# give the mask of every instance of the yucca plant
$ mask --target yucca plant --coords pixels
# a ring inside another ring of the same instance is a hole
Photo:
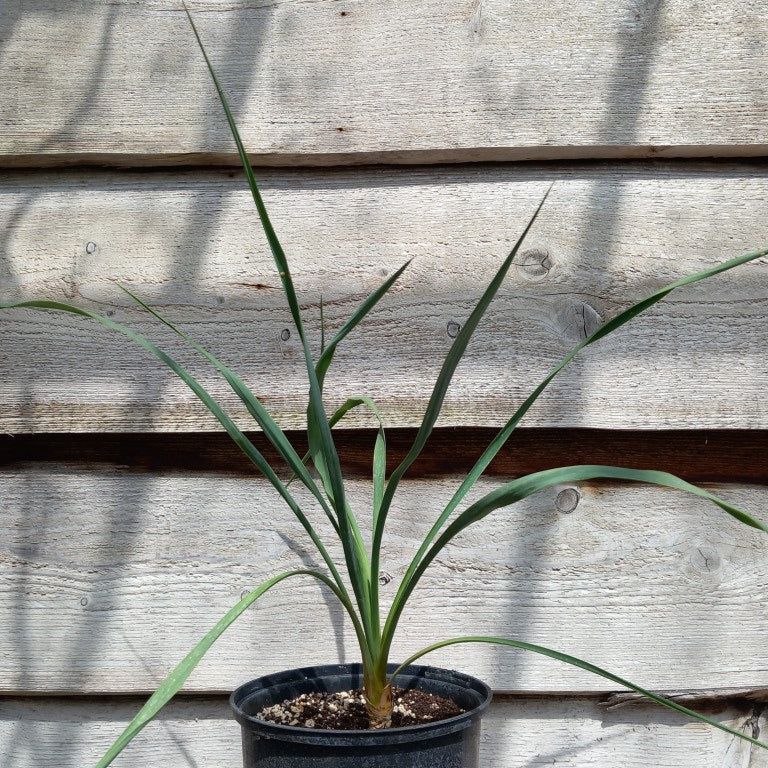
[[[463,325],[444,361],[413,443],[402,462],[387,477],[385,429],[375,402],[365,397],[350,399],[331,415],[326,412],[323,397],[324,382],[338,346],[391,289],[408,265],[404,264],[361,304],[315,359],[310,349],[289,265],[267,212],[227,100],[190,15],[186,12],[222,103],[303,350],[309,388],[307,415],[308,454],[302,457],[269,413],[236,373],[173,324],[125,288],[133,300],[188,343],[218,370],[292,473],[290,480],[281,479],[259,450],[203,386],[175,360],[141,334],[89,310],[53,301],[27,301],[0,305],[4,308],[22,307],[66,312],[90,318],[136,342],[179,376],[210,411],[241,450],[274,487],[299,520],[325,564],[325,570],[299,569],[275,575],[240,600],[205,636],[171,672],[96,766],[105,768],[180,689],[197,664],[222,633],[264,593],[286,579],[304,575],[317,579],[333,592],[349,616],[358,641],[364,672],[364,694],[372,728],[387,727],[392,710],[392,684],[399,671],[433,650],[459,643],[492,643],[531,651],[579,667],[637,692],[666,707],[692,717],[767,749],[767,745],[590,663],[545,647],[506,637],[467,636],[441,640],[413,654],[391,675],[386,674],[391,647],[405,605],[430,564],[459,533],[490,514],[551,486],[595,479],[638,481],[676,489],[702,497],[746,525],[768,532],[768,525],[709,492],[667,472],[592,465],[567,466],[541,471],[507,482],[462,509],[462,502],[542,392],[582,349],[602,339],[676,290],[767,255],[767,247],[680,279],[650,294],[606,323],[567,353],[538,385],[495,436],[433,524],[407,568],[388,611],[383,615],[379,591],[380,556],[387,518],[400,481],[422,451],[440,413],[449,384],[469,342],[545,202],[546,194]],[[352,408],[367,407],[378,422],[372,466],[373,500],[369,547],[348,502],[332,429]],[[343,549],[343,566],[334,561],[310,519],[310,513],[300,506],[289,487],[294,480],[303,483],[329,521]]]

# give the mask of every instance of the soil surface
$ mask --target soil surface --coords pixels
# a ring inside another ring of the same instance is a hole
[[[368,730],[369,722],[361,689],[336,693],[314,692],[265,708],[257,714],[258,718],[265,721],[300,727],[334,730]],[[398,727],[429,723],[449,718],[465,712],[452,701],[420,690],[405,690],[397,687],[392,690],[394,704],[391,727]]]

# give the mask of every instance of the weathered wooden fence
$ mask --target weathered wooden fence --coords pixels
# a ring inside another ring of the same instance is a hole
[[[384,592],[394,589],[423,533],[486,441],[561,355],[618,310],[668,281],[768,243],[767,17],[761,2],[703,4],[694,0],[599,0],[592,3],[401,0],[209,0],[192,5],[259,172],[263,192],[292,264],[316,344],[321,296],[328,328],[337,328],[356,303],[408,258],[414,260],[392,294],[341,350],[327,387],[331,404],[364,392],[379,401],[394,457],[406,450],[452,336],[553,179],[553,193],[453,383],[440,426],[398,500],[389,529]],[[243,592],[278,570],[311,559],[299,529],[184,386],[141,353],[93,324],[56,315],[16,311],[0,315],[0,762],[11,768],[91,765],[171,667]],[[177,354],[246,424],[244,410],[204,366],[132,307],[116,284],[127,284],[238,370],[286,428],[300,430],[306,400],[300,352],[216,96],[183,13],[175,2],[5,0],[0,18],[0,300],[45,297],[87,305],[147,331]],[[642,486],[585,483],[548,492],[489,518],[447,550],[414,598],[396,648],[398,657],[441,637],[467,633],[515,636],[581,656],[654,689],[673,693],[746,732],[767,737],[768,541],[696,499]],[[714,489],[765,518],[768,501],[768,267],[764,259],[673,295],[625,330],[584,352],[552,385],[480,486],[559,463],[610,463],[668,469]],[[541,765],[760,768],[767,755],[708,728],[616,694],[604,681],[547,660],[483,646],[435,654],[432,663],[463,668],[486,679],[498,692],[483,734],[484,766],[498,768]],[[239,765],[238,728],[228,717],[225,692],[249,677],[291,666],[356,658],[353,636],[337,608],[308,583],[272,592],[221,639],[177,700],[114,764],[171,768]],[[366,508],[373,425],[355,416],[340,439],[354,506]]]

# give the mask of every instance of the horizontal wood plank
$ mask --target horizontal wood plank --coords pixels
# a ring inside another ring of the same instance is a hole
[[[339,328],[356,304],[407,259],[415,259],[393,291],[339,350],[326,387],[331,405],[364,393],[378,401],[389,427],[417,426],[444,355],[490,276],[511,247],[551,179],[558,183],[452,382],[442,416],[441,425],[500,426],[558,358],[608,317],[671,280],[766,244],[763,222],[768,203],[768,181],[763,164],[658,164],[477,167],[397,170],[265,172],[264,193],[292,263],[313,348],[319,347],[319,300],[323,299],[327,335]],[[285,428],[300,428],[304,421],[306,383],[300,348],[242,179],[228,172],[195,172],[172,174],[4,174],[0,198],[0,230],[4,231],[0,300],[40,297],[78,302],[145,330],[191,367],[240,420],[245,414],[236,397],[184,347],[162,335],[114,284],[127,284],[239,371]],[[622,331],[585,351],[558,379],[526,419],[525,426],[664,429],[767,429],[766,392],[768,388],[768,270],[763,260],[676,293]],[[127,342],[77,317],[17,311],[0,313],[0,430],[4,432],[206,431],[217,425],[184,385]],[[347,422],[350,427],[371,426],[368,416],[354,413]]]
[[[643,486],[584,483],[543,492],[510,510],[498,512],[468,530],[435,561],[403,617],[392,657],[401,658],[439,638],[468,634],[512,636],[550,646],[592,661],[653,689],[765,689],[764,641],[768,625],[763,599],[768,581],[767,536],[741,525],[701,499]],[[0,683],[3,692],[137,692],[151,690],[190,647],[244,593],[272,574],[316,561],[300,528],[261,481],[230,476],[75,469],[42,465],[0,471]],[[298,579],[264,596],[258,605],[229,630],[189,680],[188,691],[223,691],[244,678],[295,665],[357,659],[354,637],[333,599],[312,583]],[[463,646],[433,654],[430,663],[464,669],[485,679],[498,690],[532,692],[606,691],[615,685],[541,657],[488,646]],[[458,483],[456,478],[405,481],[390,516],[382,565],[382,600],[389,601],[418,543]],[[768,487],[731,485],[711,487],[733,503],[760,516],[768,503]],[[348,488],[364,529],[371,488],[356,480]],[[326,538],[328,526],[308,503],[308,512]],[[497,486],[498,480],[481,480],[472,498]]]
[[[768,151],[763,43],[768,27],[760,2],[732,3],[707,9],[693,0],[615,3],[610,0],[580,4],[557,0],[550,3],[424,0],[417,3],[387,0],[216,2],[191,3],[201,32],[230,98],[247,145],[259,163],[431,162],[553,158],[762,154]],[[137,164],[233,161],[233,146],[218,102],[182,8],[171,0],[137,3],[127,0],[104,3],[6,0],[0,16],[0,80],[5,84],[0,104],[0,162],[7,165],[82,162]]]
[[[608,711],[599,700],[496,696],[483,721],[480,765],[484,768],[515,768],[525,766],[556,764],[565,768],[586,768],[593,765],[624,766],[628,768],[700,768],[705,765],[723,768],[767,768],[768,753],[717,730],[655,707],[643,705]],[[142,703],[138,700],[49,700],[24,698],[0,700],[0,756],[12,768],[32,768],[49,763],[64,768],[77,768],[94,763]],[[213,764],[219,768],[239,768],[242,764],[239,727],[230,715],[227,702],[220,698],[182,698],[175,701],[135,739],[115,762],[116,768],[186,768]],[[727,701],[701,708],[703,712],[751,735],[763,735],[768,727],[765,708],[738,701]]]

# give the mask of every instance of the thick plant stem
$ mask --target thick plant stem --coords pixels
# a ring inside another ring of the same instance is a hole
[[[384,688],[372,695],[366,690],[365,693],[365,701],[371,729],[383,729],[391,727],[391,721],[393,708],[392,691],[391,685],[385,685]]]
[[[392,690],[391,682],[387,683],[386,672],[377,675],[375,669],[364,669],[363,678],[365,704],[371,729],[381,729],[390,727],[393,707]]]

